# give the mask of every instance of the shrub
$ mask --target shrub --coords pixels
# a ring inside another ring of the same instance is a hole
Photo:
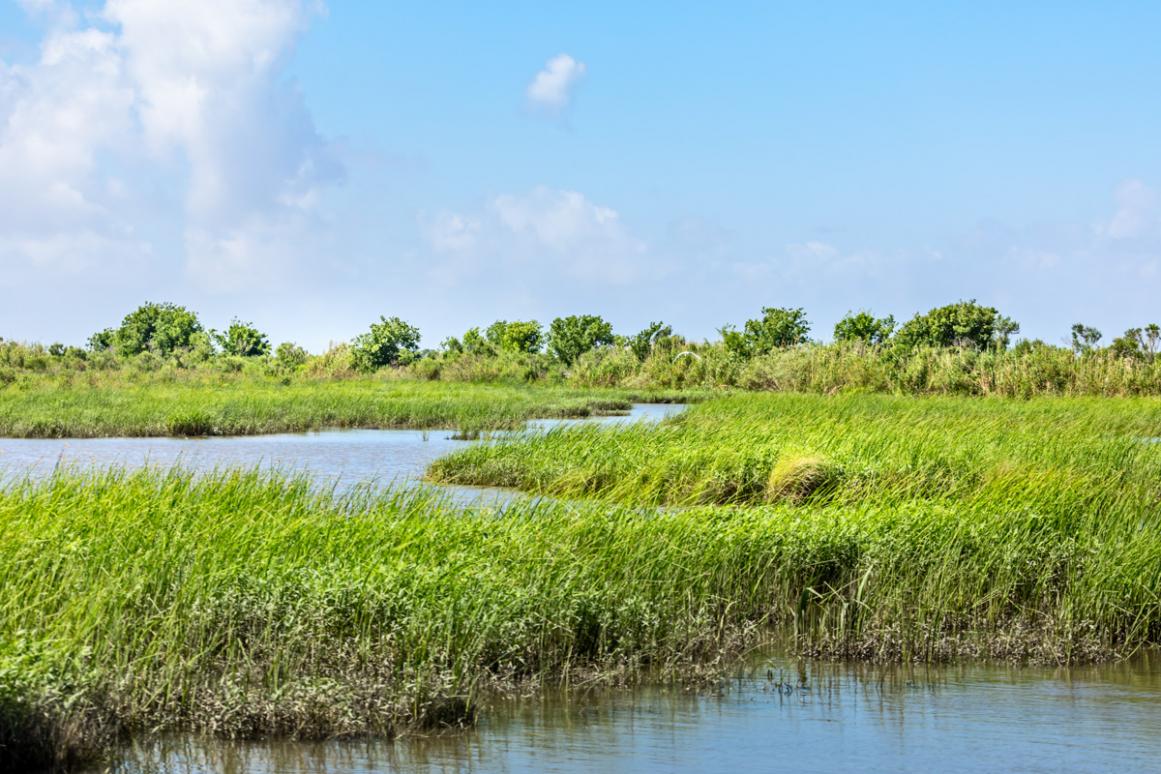
[[[849,313],[835,325],[833,337],[836,342],[860,342],[870,345],[879,345],[885,343],[893,333],[896,324],[893,316],[889,315],[883,318],[876,318],[865,310],[857,313]]]
[[[356,369],[365,372],[373,371],[384,367],[410,363],[418,351],[420,335],[418,328],[410,325],[397,317],[386,318],[381,316],[380,322],[372,324],[368,333],[361,334],[354,340],[352,350],[353,364]]]
[[[583,354],[597,347],[611,345],[615,341],[611,324],[599,316],[593,315],[576,315],[555,319],[551,322],[548,338],[548,351],[566,366],[570,366]]]
[[[277,347],[275,355],[276,362],[281,368],[288,369],[295,369],[305,364],[310,354],[303,348],[291,342],[283,342]]]
[[[511,322],[499,320],[487,328],[485,335],[488,343],[499,352],[534,354],[540,352],[544,343],[543,329],[537,321],[515,321]]]
[[[204,330],[196,314],[184,307],[168,303],[146,303],[126,316],[120,327],[111,332],[103,331],[90,338],[90,343],[96,349],[101,349],[111,344],[118,354],[125,356],[134,356],[149,350],[163,356],[172,355],[176,350],[190,347],[195,334]]]
[[[252,323],[242,322],[234,318],[224,334],[217,334],[216,338],[224,353],[235,356],[244,357],[251,357],[264,356],[270,354],[270,344],[266,335],[254,327]]]
[[[1012,335],[1019,332],[1019,325],[1010,319],[1001,315],[995,308],[981,306],[972,299],[933,309],[925,314],[916,316],[901,327],[895,338],[896,343],[904,347],[930,346],[937,347],[969,347],[979,349],[997,348],[1005,350]]]
[[[724,326],[720,331],[727,349],[740,357],[747,358],[768,353],[776,349],[790,347],[806,342],[810,327],[802,308],[763,307],[762,318],[747,320],[742,331],[738,332],[731,326]]]

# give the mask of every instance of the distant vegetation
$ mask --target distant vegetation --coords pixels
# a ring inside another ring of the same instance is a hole
[[[691,341],[660,320],[637,332],[617,333],[609,322],[594,314],[558,317],[545,326],[534,320],[500,320],[444,340],[437,349],[421,349],[419,329],[399,318],[384,316],[350,341],[314,354],[289,341],[272,348],[269,337],[251,323],[234,319],[223,332],[207,328],[193,311],[171,304],[146,304],[128,314],[119,326],[94,333],[86,347],[31,344],[0,340],[0,386],[35,383],[47,376],[71,379],[87,374],[118,373],[129,379],[174,378],[190,371],[281,378],[344,378],[377,373],[428,380],[538,382],[576,386],[639,389],[735,388],[757,390],[832,392],[846,390],[932,394],[1031,396],[1044,394],[1085,395],[1161,394],[1161,326],[1150,324],[1131,329],[1102,347],[1102,332],[1086,324],[1076,323],[1057,346],[1039,340],[1015,339],[1020,326],[996,309],[968,300],[932,309],[900,324],[891,316],[879,317],[866,310],[850,313],[835,326],[829,343],[811,338],[812,326],[802,308],[767,307],[738,327],[726,324],[715,341]]]

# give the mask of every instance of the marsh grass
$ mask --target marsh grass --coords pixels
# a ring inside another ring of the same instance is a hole
[[[955,499],[924,497],[892,502],[835,497],[744,507],[651,508],[525,500],[504,507],[460,510],[427,491],[320,493],[305,479],[248,471],[196,476],[179,471],[57,473],[47,480],[8,484],[0,500],[0,713],[5,729],[0,765],[73,760],[123,732],[191,730],[235,738],[275,735],[309,739],[470,724],[482,696],[543,686],[686,676],[725,665],[744,645],[787,635],[803,652],[891,660],[933,660],[969,656],[1068,662],[1119,656],[1161,640],[1161,542],[1155,508],[1157,489],[1113,477],[1078,499],[1059,492],[1071,473],[1031,491],[1019,465]]]
[[[236,738],[276,734],[300,739],[378,733],[470,723],[483,696],[544,686],[684,676],[719,667],[748,643],[787,635],[801,652],[880,660],[938,660],[964,656],[1068,662],[1123,656],[1161,640],[1161,445],[1141,442],[1159,433],[1158,401],[996,401],[772,395],[729,397],[701,404],[655,427],[566,428],[484,443],[436,463],[432,477],[484,484],[510,484],[577,498],[462,510],[427,490],[320,492],[306,479],[259,472],[58,471],[47,479],[9,482],[0,493],[0,765],[75,760],[123,732],[189,730]]]
[[[527,419],[547,417],[581,417],[629,409],[631,400],[673,397],[658,393],[514,385],[446,384],[394,379],[306,380],[285,381],[244,377],[215,379],[194,378],[127,381],[115,374],[93,374],[90,381],[65,379],[34,381],[0,390],[0,436],[17,437],[182,436],[249,435],[337,428],[448,428],[476,434],[488,430],[520,428]]]

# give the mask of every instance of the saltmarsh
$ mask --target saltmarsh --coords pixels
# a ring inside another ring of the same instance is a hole
[[[789,637],[799,651],[858,658],[937,659],[970,656],[1066,661],[1116,657],[1161,642],[1161,463],[1161,401],[1055,399],[1026,402],[850,396],[748,395],[709,400],[658,426],[558,430],[483,444],[438,462],[430,475],[440,480],[511,485],[568,498],[462,511],[427,491],[320,493],[307,479],[238,471],[196,476],[182,471],[59,471],[46,480],[8,483],[0,496],[0,765],[63,760],[102,748],[124,731],[196,730],[232,736],[275,734],[305,737],[391,732],[413,727],[468,722],[490,693],[551,683],[692,674],[764,639]]]
[[[127,380],[96,373],[85,378],[34,381],[0,390],[0,437],[65,437],[201,435],[247,435],[335,428],[453,428],[468,432],[516,428],[533,417],[575,417],[627,409],[632,398],[661,399],[673,396],[614,390],[578,390],[544,386],[453,384],[371,378],[344,380],[285,379],[238,377]]]
[[[1042,398],[1028,401],[958,398],[919,398],[862,394],[833,396],[750,393],[711,399],[655,426],[580,427],[502,438],[438,460],[428,473],[433,481],[496,485],[567,497],[593,497],[635,505],[754,504],[783,500],[845,506],[896,505],[916,501],[968,507],[1022,508],[1094,515],[1146,505],[1161,484],[1157,474],[1161,448],[1150,441],[1161,434],[1161,399]]]
[[[1161,402],[1154,400],[1045,399],[1026,402],[869,396],[742,395],[707,401],[655,427],[572,428],[508,438],[464,450],[436,462],[428,475],[436,481],[510,486],[566,498],[594,498],[637,507],[726,505],[735,518],[752,525],[789,524],[782,552],[755,554],[757,560],[783,564],[782,571],[802,573],[799,586],[781,586],[773,611],[793,622],[807,650],[870,657],[935,657],[943,655],[1002,655],[1067,660],[1113,656],[1161,642],[1161,446],[1153,442],[1161,432]],[[819,534],[828,536],[826,556],[794,549],[812,545]],[[672,510],[668,519],[700,519],[705,510]]]

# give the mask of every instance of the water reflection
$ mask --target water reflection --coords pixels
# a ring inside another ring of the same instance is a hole
[[[1156,770],[1161,756],[1161,670],[1155,660],[1069,670],[983,666],[877,668],[857,665],[798,664],[776,659],[747,668],[715,690],[685,690],[679,687],[552,693],[533,699],[500,701],[487,708],[477,729],[427,737],[318,743],[229,743],[185,738],[137,744],[115,769],[120,772],[417,772],[748,771],[1022,771],[1127,772]]]

